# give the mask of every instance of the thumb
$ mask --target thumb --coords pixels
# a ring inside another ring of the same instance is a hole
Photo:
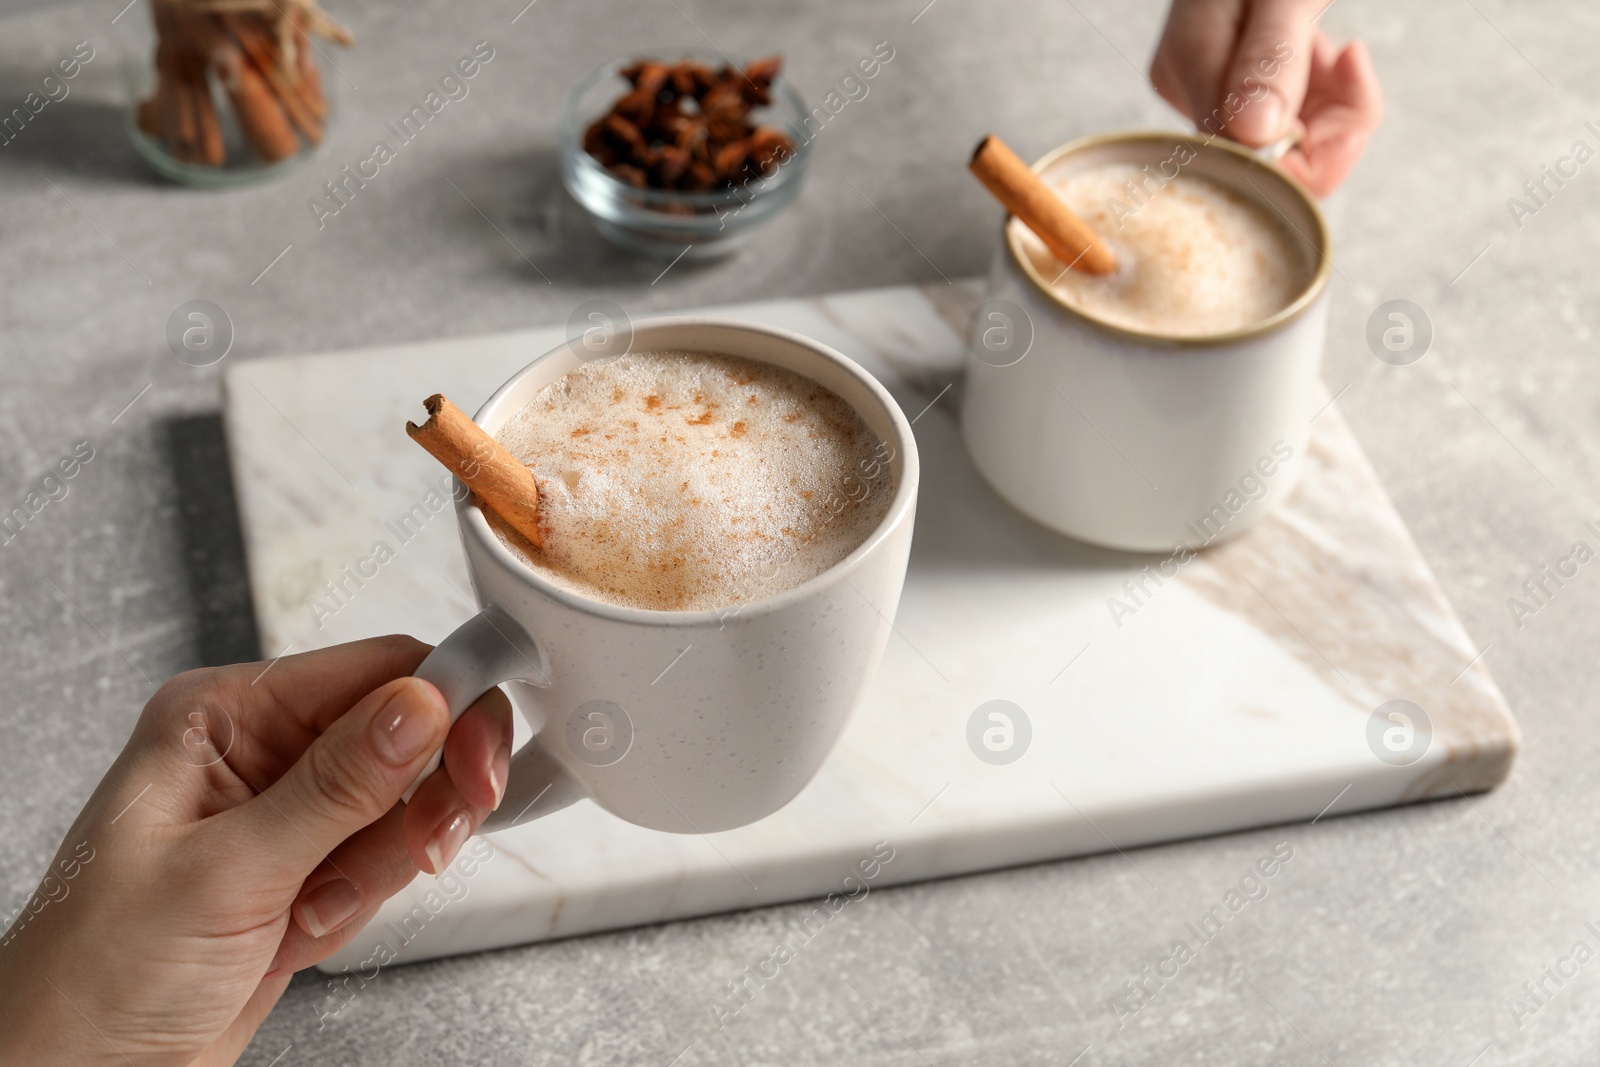
[[[287,867],[297,884],[343,841],[383,816],[399,801],[404,790],[444,742],[450,726],[449,710],[437,688],[416,677],[403,677],[380,686],[338,719],[316,739],[277,782],[236,810],[275,871]]]
[[[1227,134],[1247,146],[1260,147],[1288,134],[1303,105],[1310,73],[1316,4],[1297,0],[1252,4],[1225,77],[1220,108],[1225,112]]]

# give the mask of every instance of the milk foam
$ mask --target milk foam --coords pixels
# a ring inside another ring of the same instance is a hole
[[[886,514],[896,486],[887,461],[892,454],[845,401],[818,383],[782,369],[728,355],[656,351],[585,364],[542,389],[496,436],[500,443],[534,471],[540,486],[540,523],[547,529],[544,548],[536,549],[490,515],[501,540],[546,578],[586,597],[628,606],[670,610],[704,610],[747,602],[802,583],[844,559],[875,530]]]
[[[1293,303],[1310,282],[1314,264],[1305,242],[1287,228],[1271,209],[1208,178],[1181,172],[1156,191],[1142,170],[1130,164],[1105,164],[1047,177],[1063,200],[1110,244],[1118,259],[1117,271],[1101,277],[1063,267],[1030,230],[1013,220],[1022,248],[1040,274],[1068,304],[1091,317],[1121,327],[1176,337],[1193,337],[1238,330],[1267,318]],[[1146,183],[1144,204],[1133,198],[1124,182]]]

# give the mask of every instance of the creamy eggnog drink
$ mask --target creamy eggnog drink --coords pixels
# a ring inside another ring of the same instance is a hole
[[[1103,276],[1064,268],[1031,230],[1014,220],[1010,223],[1023,251],[1053,290],[1074,309],[1113,326],[1174,337],[1195,337],[1225,333],[1253,325],[1290,306],[1309,284],[1317,266],[1310,251],[1269,206],[1206,177],[1183,172],[1158,184],[1143,170],[1127,162],[1082,167],[1046,178],[1067,205],[1098,233],[1116,254],[1117,269]]]
[[[842,398],[808,378],[773,366],[732,356],[694,352],[644,352],[584,364],[543,388],[495,437],[534,473],[539,485],[538,521],[546,536],[537,550],[491,515],[498,537],[548,580],[584,596],[620,605],[661,610],[703,610],[744,603],[801,584],[843,560],[880,525],[895,494],[891,452]]]

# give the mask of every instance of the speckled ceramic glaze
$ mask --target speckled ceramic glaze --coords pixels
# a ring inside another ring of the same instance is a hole
[[[457,506],[461,536],[480,613],[443,642],[417,672],[440,686],[456,717],[487,688],[506,681],[537,736],[515,754],[505,800],[483,827],[486,833],[536,818],[586,796],[619,817],[652,829],[686,833],[721,831],[754,822],[783,807],[811,780],[839,737],[880,659],[899,600],[910,549],[918,476],[916,444],[902,411],[876,379],[841,354],[792,332],[706,318],[671,318],[635,325],[631,349],[713,351],[769,363],[811,378],[841,396],[893,452],[887,468],[897,485],[888,513],[874,532],[842,562],[809,581],[758,601],[722,610],[676,612],[629,608],[593,601],[557,587],[527,567],[499,540],[469,494]],[[474,418],[494,434],[545,386],[580,364],[580,348],[566,343],[537,360],[499,389]]]
[[[1183,172],[1207,177],[1266,204],[1307,244],[1314,274],[1299,298],[1274,316],[1239,331],[1193,339],[1172,339],[1106,325],[1069,308],[1019,251],[1010,220],[992,275],[989,294],[1004,315],[1019,310],[1032,339],[1024,357],[1005,366],[978,357],[979,345],[972,344],[962,419],[964,437],[975,464],[996,491],[1017,509],[1053,529],[1093,544],[1138,551],[1162,551],[1226,540],[1253,527],[1290,493],[1300,476],[1317,391],[1327,318],[1328,234],[1319,211],[1303,189],[1275,167],[1234,146],[1180,135],[1151,133],[1093,137],[1055,149],[1033,166],[1036,171],[1055,175],[1112,162],[1158,167],[1184,145],[1195,153]],[[1257,497],[1254,480],[1239,484],[1254,469],[1265,490]]]

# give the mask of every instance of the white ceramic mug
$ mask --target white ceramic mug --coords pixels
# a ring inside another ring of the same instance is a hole
[[[534,730],[534,738],[514,753],[504,799],[479,830],[490,833],[547,814],[585,796],[629,822],[664,831],[707,834],[753,822],[781,808],[810,781],[835,743],[878,663],[889,634],[909,557],[918,481],[918,457],[910,426],[896,402],[872,376],[838,352],[792,332],[729,321],[683,316],[633,325],[631,351],[687,350],[728,354],[782,367],[825,385],[850,405],[886,447],[860,478],[893,476],[897,486],[885,519],[849,556],[819,576],[767,597],[724,610],[672,611],[638,609],[591,600],[552,584],[519,560],[496,536],[471,494],[457,490],[459,527],[480,613],[445,639],[416,671],[442,690],[454,719],[491,686],[510,682],[515,702]],[[570,341],[535,361],[500,388],[477,413],[475,421],[493,435],[544,387],[594,355]]]
[[[1310,246],[1315,265],[1308,285],[1286,309],[1239,331],[1179,340],[1103,323],[1072,308],[1053,292],[1018,244],[1019,221],[1009,220],[992,275],[990,297],[972,324],[962,422],[967,449],[986,480],[1013,506],[1046,526],[1083,541],[1125,550],[1152,551],[1193,548],[1238,535],[1257,523],[1292,489],[1300,474],[1324,345],[1331,249],[1327,227],[1311,195],[1282,171],[1236,145],[1181,134],[1131,133],[1090,137],[1055,149],[1032,166],[1037,173],[1057,176],[1078,168],[1115,162],[1159,168],[1185,146],[1194,154],[1180,171],[1212,179],[1278,213]],[[985,337],[1016,345],[1032,340],[1020,360]]]

